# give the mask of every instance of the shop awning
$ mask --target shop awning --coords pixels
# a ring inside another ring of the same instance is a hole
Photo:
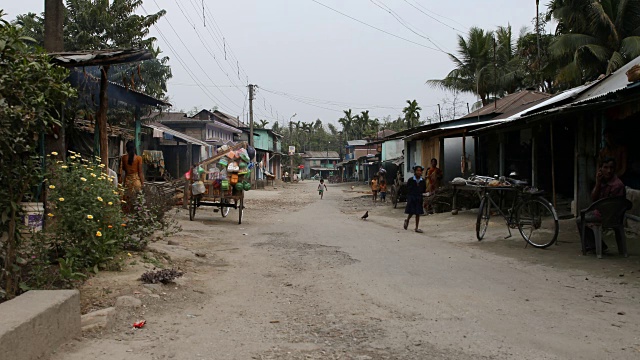
[[[470,130],[488,126],[505,122],[507,120],[488,120],[484,121],[466,124],[460,125],[446,126],[442,127],[423,131],[404,137],[403,140],[408,141],[419,138],[428,137],[436,135],[443,134],[449,132],[454,132],[458,131],[461,132],[465,130]]]

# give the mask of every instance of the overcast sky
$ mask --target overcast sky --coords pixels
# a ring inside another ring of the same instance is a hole
[[[365,108],[370,109],[373,117],[398,116],[407,99],[416,99],[423,109],[423,117],[432,115],[443,98],[452,95],[426,86],[425,80],[445,77],[454,65],[438,47],[447,52],[456,52],[457,34],[464,34],[472,25],[488,29],[511,24],[516,38],[522,26],[532,27],[531,21],[535,14],[535,0],[453,0],[447,1],[425,0],[282,0],[244,0],[222,1],[205,0],[204,20],[201,0],[144,0],[144,9],[149,13],[158,11],[159,7],[167,10],[167,14],[152,31],[164,53],[171,58],[170,63],[174,75],[169,84],[168,94],[175,111],[218,106],[220,110],[241,117],[248,112],[246,81],[258,85],[255,104],[255,118],[288,122],[293,114],[298,114],[293,121],[311,121],[319,118],[326,122],[337,123],[343,109],[352,108],[358,112]],[[2,6],[10,19],[21,13],[44,11],[44,0],[3,0]],[[350,16],[408,41],[381,32],[322,6],[319,2]],[[375,4],[391,10],[416,33],[406,28],[388,12]],[[464,95],[464,102],[475,102],[474,96]]]

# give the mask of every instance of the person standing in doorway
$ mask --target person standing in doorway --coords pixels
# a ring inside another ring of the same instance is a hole
[[[142,165],[143,161],[141,156],[136,155],[134,141],[129,141],[126,145],[127,154],[123,155],[120,160],[120,178],[125,190],[125,197],[126,203],[125,209],[130,209],[135,198],[142,189],[144,182],[143,167]]]
[[[427,170],[426,177],[426,189],[427,197],[432,199],[435,193],[441,185],[441,181],[443,177],[443,171],[437,167],[438,161],[434,158],[430,161],[430,166]],[[425,207],[430,215],[433,213],[433,209],[428,199],[425,203]]]
[[[386,180],[382,179],[383,180],[380,180],[379,190],[380,194],[380,198],[381,202],[386,202],[386,197],[387,187]]]
[[[426,181],[421,177],[424,169],[422,166],[418,165],[414,167],[414,176],[407,181],[407,204],[405,210],[405,212],[408,216],[404,223],[404,230],[408,228],[411,217],[415,215],[415,232],[420,233],[424,232],[419,227],[419,219],[421,215],[424,215],[423,202],[423,195],[426,191]]]
[[[379,189],[379,185],[377,176],[371,180],[370,184],[373,196],[373,202],[376,203]]]

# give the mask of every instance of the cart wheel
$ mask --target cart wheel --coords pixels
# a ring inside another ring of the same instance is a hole
[[[243,202],[244,202],[243,199],[240,199],[240,202],[238,206],[239,220],[239,224],[242,224],[243,210],[244,209]]]
[[[196,202],[196,196],[192,196],[190,203],[189,210],[189,217],[190,221],[193,221],[195,217],[197,205]]]
[[[222,217],[227,217],[230,211],[230,207],[226,206],[222,206],[221,205],[220,210]],[[225,199],[223,199],[222,198],[221,203],[225,204],[229,204],[229,201]]]

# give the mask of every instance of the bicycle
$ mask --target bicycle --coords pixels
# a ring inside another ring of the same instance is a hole
[[[476,234],[478,241],[482,240],[486,233],[493,210],[503,217],[506,223],[509,234],[505,239],[512,237],[511,229],[518,229],[521,235],[527,243],[537,248],[547,248],[556,242],[559,230],[558,214],[552,204],[543,197],[544,192],[533,188],[526,187],[526,182],[513,179],[505,178],[512,185],[495,187],[484,186],[476,224]],[[491,194],[491,190],[500,190],[513,191],[515,195],[510,206],[507,210],[508,215],[503,212],[493,199]],[[484,178],[492,180],[492,178]]]

